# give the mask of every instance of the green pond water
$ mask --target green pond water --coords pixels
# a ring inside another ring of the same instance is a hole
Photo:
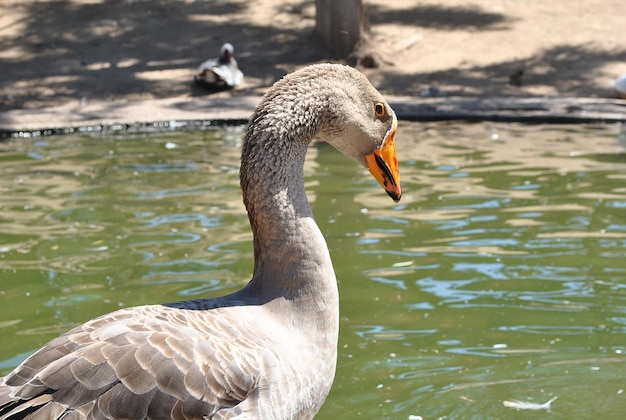
[[[512,124],[401,123],[396,139],[404,193],[401,203],[395,205],[365,170],[322,143],[312,144],[306,164],[306,185],[316,218],[327,240],[335,264],[341,298],[341,323],[338,368],[333,388],[317,419],[522,419],[622,419],[626,410],[626,134],[620,126],[531,126]],[[122,307],[220,295],[241,288],[250,277],[253,257],[250,232],[238,185],[239,150],[243,128],[225,130],[103,137],[78,136],[20,139],[0,143],[0,375],[8,372],[34,350],[67,329],[93,317]],[[505,406],[512,400],[540,404],[556,397],[549,410],[519,410]]]

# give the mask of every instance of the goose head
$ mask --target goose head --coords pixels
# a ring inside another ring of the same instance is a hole
[[[397,118],[393,109],[362,73],[352,67],[336,64],[315,64],[289,74],[275,83],[265,96],[256,109],[247,132],[242,159],[243,164],[249,161],[260,163],[260,159],[253,157],[261,152],[272,155],[261,161],[273,163],[264,177],[276,177],[277,159],[285,159],[284,164],[289,165],[293,162],[302,164],[308,143],[314,138],[322,138],[346,156],[365,166],[396,203],[401,197],[400,180],[395,148],[395,135],[397,127]],[[297,144],[297,154],[286,150]],[[261,169],[257,167],[249,172],[258,175]],[[242,176],[248,178],[253,176],[242,170]]]
[[[345,67],[346,75],[351,81],[340,79],[337,91],[331,98],[328,111],[332,116],[326,123],[321,125],[318,135],[326,140],[342,153],[368,168],[369,171],[395,202],[399,201],[401,197],[401,188],[395,144],[395,136],[398,123],[396,114],[389,104],[361,73],[349,67]]]

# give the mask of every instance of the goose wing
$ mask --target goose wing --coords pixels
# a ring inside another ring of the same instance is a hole
[[[237,64],[233,58],[230,63],[214,67],[212,71],[229,86],[235,86],[242,83],[244,77]]]
[[[0,419],[23,418],[19,413],[36,413],[38,418],[59,418],[64,415],[80,414],[79,418],[193,418],[205,416],[210,418],[221,410],[228,409],[255,395],[259,369],[266,369],[275,357],[266,345],[254,339],[247,327],[226,312],[210,317],[210,321],[197,319],[204,313],[199,311],[183,311],[162,306],[147,306],[118,311],[91,321],[55,339],[30,357],[3,381],[11,388],[10,395],[0,395]]]

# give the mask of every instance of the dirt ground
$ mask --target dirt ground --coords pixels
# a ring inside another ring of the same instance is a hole
[[[235,47],[235,55],[246,77],[244,85],[234,91],[213,94],[222,97],[262,93],[276,80],[286,73],[309,63],[323,61],[323,53],[313,47],[315,9],[313,0],[50,0],[2,0],[0,9],[0,110],[36,109],[73,103],[78,104],[106,101],[152,99],[208,95],[191,84],[196,66],[205,58],[216,56],[222,43],[231,42]],[[437,88],[441,96],[528,96],[611,97],[611,81],[626,71],[626,0],[398,0],[394,1],[364,0],[375,46],[387,62],[382,68],[362,70],[384,94],[420,96],[429,87]]]

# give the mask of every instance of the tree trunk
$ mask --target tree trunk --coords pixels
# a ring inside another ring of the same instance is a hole
[[[367,30],[367,25],[363,7],[362,0],[316,0],[316,19],[315,36],[323,51],[328,58],[339,59],[346,58],[354,49],[357,44],[364,36]]]

